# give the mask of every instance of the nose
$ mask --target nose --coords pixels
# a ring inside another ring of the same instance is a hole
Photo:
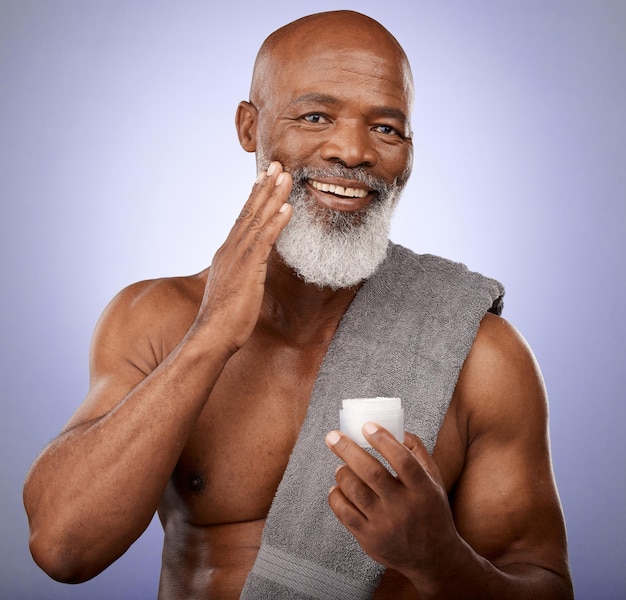
[[[373,141],[369,129],[364,125],[354,121],[344,122],[336,121],[329,133],[328,137],[321,149],[321,155],[324,160],[338,162],[344,166],[351,168],[360,166],[373,167],[378,161],[378,155],[373,146]]]

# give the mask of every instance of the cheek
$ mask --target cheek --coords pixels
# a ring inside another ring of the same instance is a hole
[[[272,157],[278,160],[286,167],[291,167],[300,165],[303,161],[308,160],[314,157],[319,147],[319,139],[316,140],[313,136],[303,136],[296,128],[280,131],[275,131],[269,136],[268,147]]]
[[[405,183],[412,171],[413,165],[413,148],[412,144],[402,145],[402,149],[397,159],[396,170],[396,176],[400,178],[401,183]]]
[[[378,154],[379,160],[377,168],[386,180],[391,182],[398,179],[400,183],[404,183],[410,174],[412,169],[413,161],[413,148],[411,144],[403,144],[393,145],[389,144],[378,148]]]

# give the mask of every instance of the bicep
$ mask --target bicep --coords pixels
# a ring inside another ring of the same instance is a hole
[[[464,367],[457,391],[466,412],[468,446],[465,465],[451,498],[456,525],[461,536],[479,553],[497,566],[518,563],[529,563],[555,570],[563,564],[565,550],[565,535],[562,515],[552,471],[547,426],[547,401],[541,374],[530,350],[516,331],[503,320],[493,317],[482,329]]]
[[[107,307],[98,321],[92,338],[89,356],[89,389],[84,400],[67,423],[64,432],[94,421],[110,412],[157,366],[158,360],[150,339],[149,330],[140,311],[137,310],[137,290],[135,285],[119,293]]]

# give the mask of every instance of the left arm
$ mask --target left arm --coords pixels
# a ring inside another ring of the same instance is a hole
[[[328,446],[346,463],[336,472],[337,485],[330,490],[329,504],[337,516],[372,558],[410,579],[420,599],[443,598],[571,599],[573,595],[567,560],[565,527],[552,472],[547,429],[547,402],[542,379],[532,353],[519,334],[503,319],[487,314],[463,368],[455,394],[464,426],[466,443],[464,465],[450,501],[436,463],[417,437],[407,432],[404,445],[399,443],[384,428],[374,427],[363,433],[398,473],[395,478],[381,463],[346,437],[333,431],[327,438]]]

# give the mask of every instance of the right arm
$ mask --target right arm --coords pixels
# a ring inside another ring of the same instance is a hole
[[[150,365],[147,337],[152,322],[163,315],[166,293],[156,294],[134,286],[122,292],[104,313],[94,334],[90,362],[91,383],[89,393],[62,433],[47,446],[31,468],[24,487],[24,501],[30,524],[30,548],[36,562],[53,578],[68,582],[80,582],[95,576],[125,552],[149,524],[192,429],[228,359],[245,343],[256,325],[263,296],[268,256],[277,236],[289,220],[290,208],[284,204],[291,188],[291,178],[278,165],[273,172],[259,180],[229,236],[215,256],[207,278],[201,306],[183,338],[159,364]]]

